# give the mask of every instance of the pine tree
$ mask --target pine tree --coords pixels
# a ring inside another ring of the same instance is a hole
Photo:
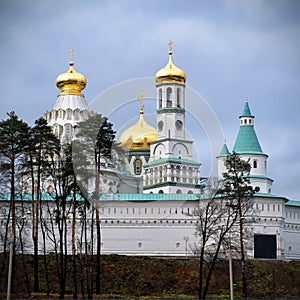
[[[8,278],[7,291],[8,297],[10,296],[11,288],[13,281],[13,272],[15,245],[16,221],[16,216],[15,199],[17,186],[17,182],[16,178],[21,167],[23,163],[24,157],[24,152],[28,146],[29,132],[29,128],[28,124],[18,118],[18,116],[13,112],[9,112],[8,119],[0,121],[0,144],[1,164],[6,166],[10,180],[9,189],[10,193],[11,225],[11,238],[10,253],[9,274]]]
[[[34,291],[39,292],[39,269],[38,246],[39,226],[41,211],[41,200],[42,194],[45,190],[45,185],[51,175],[51,167],[50,158],[59,154],[60,147],[60,143],[56,136],[54,135],[50,126],[48,126],[47,122],[44,118],[40,118],[35,121],[35,126],[30,129],[29,147],[27,147],[26,151],[27,163],[23,172],[27,174],[31,179],[31,183],[32,205],[31,209],[32,223],[32,237],[34,248]]]
[[[78,131],[76,135],[77,140],[76,152],[82,149],[87,157],[86,161],[92,164],[86,168],[93,167],[95,178],[95,189],[93,193],[93,202],[95,206],[96,216],[97,245],[96,282],[96,294],[100,294],[100,273],[101,241],[101,230],[100,225],[99,202],[100,193],[99,192],[100,177],[101,171],[101,158],[111,158],[111,152],[114,144],[115,132],[112,128],[112,125],[107,118],[99,114],[91,114],[88,119],[78,124]]]

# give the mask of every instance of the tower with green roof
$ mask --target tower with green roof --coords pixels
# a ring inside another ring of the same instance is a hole
[[[221,180],[223,173],[224,171],[225,173],[225,167],[224,163],[226,159],[226,157],[230,155],[231,154],[226,143],[226,140],[225,140],[219,155],[217,157],[218,175],[218,176]]]
[[[261,193],[271,193],[272,185],[273,180],[267,177],[267,161],[268,155],[263,152],[256,134],[254,127],[254,117],[251,113],[248,101],[246,101],[244,107],[243,114],[239,117],[240,121],[240,126],[239,130],[233,149],[233,151],[241,156],[241,158],[247,161],[251,164],[250,180],[253,187],[259,187]]]

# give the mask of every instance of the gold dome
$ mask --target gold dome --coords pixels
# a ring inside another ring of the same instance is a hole
[[[74,67],[74,63],[72,60],[72,56],[73,50],[71,50],[71,59],[70,64],[69,62],[70,67],[68,71],[59,75],[56,80],[56,85],[61,91],[60,95],[77,95],[82,96],[81,91],[85,88],[87,83],[86,80],[85,76],[75,71]]]
[[[157,132],[155,128],[151,126],[144,120],[144,116],[142,100],[143,95],[141,93],[140,98],[140,115],[139,119],[136,124],[126,129],[120,136],[119,141],[123,149],[127,150],[140,149],[150,149],[150,143],[157,140]]]
[[[186,80],[186,75],[184,71],[180,69],[175,66],[172,60],[172,52],[173,54],[172,47],[172,41],[170,41],[169,44],[170,49],[169,50],[169,61],[167,65],[156,73],[155,80],[156,78],[156,85],[158,85],[168,83],[175,83],[184,85]]]

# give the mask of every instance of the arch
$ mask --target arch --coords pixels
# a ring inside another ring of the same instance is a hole
[[[158,194],[164,194],[163,190],[159,190]]]
[[[182,143],[177,143],[173,146],[172,150],[173,154],[175,149],[178,145],[180,145],[186,150],[186,154],[190,154],[189,153],[188,149],[186,145]]]
[[[189,190],[191,191],[188,191],[188,194],[193,194],[193,191]]]
[[[182,192],[179,188],[176,192],[176,194],[182,194]]]
[[[166,150],[165,145],[161,143],[160,143],[158,144],[157,144],[153,150],[153,155],[157,155],[156,154],[158,147],[162,146],[162,147],[165,153]]]
[[[168,86],[166,93],[167,91],[167,108],[171,108],[172,106],[172,89],[169,87]]]

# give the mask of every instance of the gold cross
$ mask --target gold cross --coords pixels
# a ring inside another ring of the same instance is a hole
[[[143,110],[144,107],[143,102],[144,101],[142,101],[144,97],[146,97],[145,93],[144,95],[143,92],[143,88],[140,88],[140,93],[137,98],[138,99],[140,100],[140,110]]]
[[[73,56],[74,50],[72,49],[70,49],[70,59],[71,63],[73,60]]]
[[[171,39],[168,44],[169,46],[169,53],[171,56],[172,52],[172,47],[173,43]]]

